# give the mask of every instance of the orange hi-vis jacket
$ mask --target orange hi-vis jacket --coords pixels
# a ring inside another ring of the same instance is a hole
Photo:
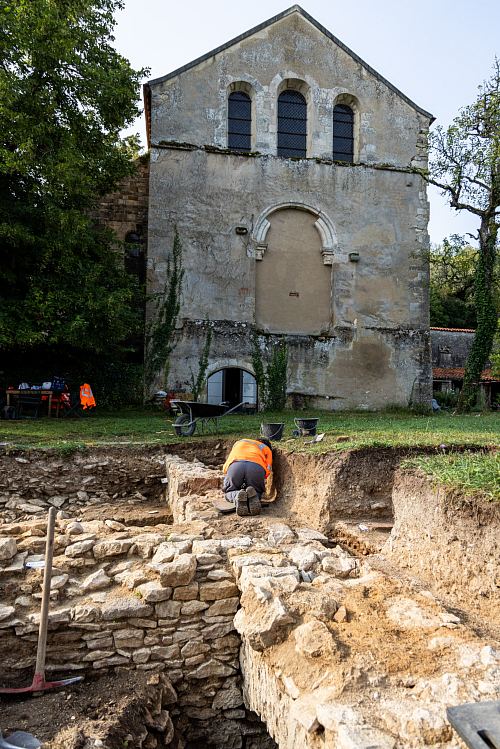
[[[266,473],[266,478],[269,476],[272,469],[272,451],[265,445],[257,440],[243,439],[238,441],[234,444],[226,461],[223,467],[223,472],[226,473],[230,465],[236,461],[248,461],[256,463],[264,468]]]
[[[80,388],[80,402],[83,409],[91,408],[96,406],[96,402],[89,384],[85,382]]]

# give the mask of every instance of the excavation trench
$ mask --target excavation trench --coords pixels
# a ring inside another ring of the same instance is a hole
[[[3,685],[29,684],[34,664],[41,572],[26,566],[43,555],[46,510],[51,504],[61,509],[56,538],[47,667],[48,676],[85,675],[82,685],[33,700],[0,702],[0,730],[24,729],[39,735],[49,749],[200,747],[259,749],[303,747],[457,747],[445,717],[446,704],[494,698],[500,692],[500,663],[494,641],[467,625],[467,612],[473,610],[492,626],[498,613],[499,517],[492,507],[462,504],[417,475],[401,472],[396,452],[379,450],[311,457],[303,454],[276,456],[274,502],[257,518],[219,517],[211,502],[220,492],[220,467],[227,448],[222,442],[204,443],[195,461],[191,445],[165,457],[165,450],[98,450],[66,456],[16,453],[0,457],[0,657]],[[374,562],[379,560],[420,577],[420,588],[408,586],[403,576],[381,572]],[[457,609],[442,605],[449,598]]]

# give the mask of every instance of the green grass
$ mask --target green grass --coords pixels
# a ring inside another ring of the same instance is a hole
[[[420,455],[402,462],[402,467],[417,467],[441,483],[457,489],[464,495],[473,495],[480,493],[489,500],[500,501],[500,453],[496,452],[491,453],[466,451],[461,453],[428,456]]]
[[[466,415],[443,414],[423,416],[409,413],[325,412],[300,413],[287,411],[277,414],[237,415],[225,417],[220,421],[219,437],[258,436],[261,421],[285,422],[285,432],[280,447],[287,450],[321,453],[329,451],[368,447],[428,447],[444,445],[494,446],[499,444],[500,416],[496,414]],[[68,420],[43,418],[36,420],[0,421],[0,441],[16,448],[55,448],[62,451],[69,451],[84,446],[132,444],[139,445],[160,445],[166,443],[185,442],[186,438],[178,437],[173,433],[172,418],[152,409],[124,409],[117,412],[99,412],[89,417]],[[294,416],[319,416],[318,432],[326,432],[323,441],[313,445],[306,445],[307,439],[291,439]],[[204,438],[198,433],[189,440],[195,442]]]
[[[301,413],[287,412],[247,416],[233,415],[223,418],[220,422],[219,437],[235,439],[244,436],[258,436],[261,422],[285,422],[284,438],[279,444],[281,449],[287,451],[321,454],[325,452],[377,447],[416,450],[436,450],[436,455],[416,456],[407,465],[417,466],[440,482],[459,488],[465,493],[481,492],[490,499],[499,498],[499,455],[493,451],[455,453],[454,448],[473,447],[491,448],[499,445],[500,415],[494,413],[475,415],[455,415],[443,413],[435,415],[415,415],[404,411],[370,413],[366,412],[313,412]],[[0,441],[8,449],[53,449],[67,455],[78,449],[97,446],[159,446],[169,443],[185,443],[187,439],[194,444],[215,435],[204,436],[197,434],[190,438],[177,437],[172,430],[172,418],[154,409],[124,409],[117,412],[99,411],[90,417],[68,420],[47,419],[0,422]],[[318,432],[325,432],[324,440],[315,444],[308,444],[307,438],[293,439],[292,434],[295,416],[319,416]]]

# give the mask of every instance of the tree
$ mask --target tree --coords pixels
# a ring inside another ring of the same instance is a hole
[[[135,71],[113,47],[114,12],[124,6],[121,0],[0,0],[0,345],[4,350],[44,346],[77,348],[96,353],[113,351],[141,323],[141,315],[133,308],[134,284],[124,270],[121,256],[113,251],[113,235],[94,225],[91,214],[100,196],[114,189],[120,180],[133,170],[132,156],[137,152],[137,138],[120,139],[119,131],[132,122],[139,112],[136,103],[137,88],[144,71]]]
[[[432,248],[430,254],[430,322],[432,326],[464,328],[476,328],[476,318],[474,306],[474,281],[475,269],[478,257],[478,249],[469,245],[461,236],[453,235],[449,238],[444,239],[442,245]]]
[[[147,328],[146,337],[146,360],[145,377],[147,386],[151,385],[162,372],[162,385],[164,389],[168,390],[169,362],[175,343],[175,331],[177,320],[180,311],[182,284],[184,275],[182,243],[175,225],[172,252],[167,261],[167,271],[163,289],[151,298],[156,304],[156,309]],[[206,357],[208,366],[208,350]],[[211,332],[208,347],[211,342]]]
[[[492,77],[481,86],[476,101],[463,109],[446,130],[439,126],[430,136],[430,161],[428,173],[417,169],[427,181],[439,187],[448,198],[451,206],[457,210],[466,210],[478,217],[479,225],[477,236],[479,249],[474,276],[474,303],[477,321],[475,337],[466,363],[464,381],[458,404],[458,410],[469,410],[475,402],[481,374],[491,351],[497,325],[497,313],[494,296],[494,283],[498,238],[500,198],[500,61],[495,60]]]

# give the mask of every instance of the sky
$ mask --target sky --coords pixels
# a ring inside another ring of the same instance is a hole
[[[473,102],[479,85],[491,74],[495,55],[500,56],[500,0],[419,0],[411,3],[403,0],[303,0],[302,7],[367,63],[415,102],[436,117],[436,124],[449,125],[461,107]],[[149,68],[150,72],[144,79],[160,77],[200,56],[293,5],[292,0],[253,0],[247,3],[221,0],[186,0],[182,3],[169,0],[126,0],[124,9],[118,12],[114,46],[137,68]],[[477,219],[469,214],[452,210],[436,188],[430,188],[431,219],[429,229],[432,244],[437,244],[453,233],[477,233]],[[142,117],[129,132],[138,132],[145,146],[144,122]]]

